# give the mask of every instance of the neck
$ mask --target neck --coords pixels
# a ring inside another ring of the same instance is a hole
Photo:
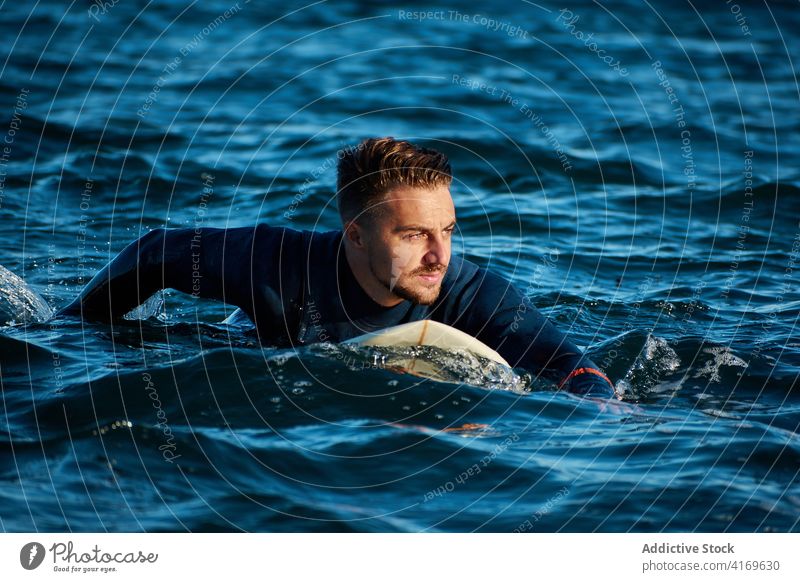
[[[375,277],[370,268],[366,254],[357,250],[352,248],[351,244],[346,240],[344,242],[345,254],[349,267],[359,285],[370,298],[376,303],[384,307],[393,307],[403,302],[403,299],[392,293]]]

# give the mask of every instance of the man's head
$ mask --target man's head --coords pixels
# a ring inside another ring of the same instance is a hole
[[[432,304],[439,295],[442,281],[450,259],[451,235],[455,227],[455,211],[449,188],[452,178],[449,162],[445,154],[388,137],[368,139],[339,155],[337,192],[339,210],[344,229],[347,258],[359,283],[380,305],[391,306],[405,299],[420,304]]]

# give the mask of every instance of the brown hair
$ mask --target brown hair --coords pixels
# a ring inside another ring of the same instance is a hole
[[[391,137],[365,139],[358,146],[347,148],[339,153],[337,192],[339,212],[343,222],[362,216],[369,215],[388,191],[397,186],[428,188],[450,185],[452,179],[450,163],[446,155],[434,150],[417,146],[407,141],[397,140]]]

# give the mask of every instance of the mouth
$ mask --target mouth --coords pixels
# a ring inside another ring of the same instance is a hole
[[[436,283],[440,281],[442,277],[442,272],[435,272],[433,273],[422,273],[417,276],[425,282],[431,284]]]

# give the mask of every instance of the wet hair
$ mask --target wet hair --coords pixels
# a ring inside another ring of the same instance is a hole
[[[407,141],[385,137],[366,139],[356,146],[347,148],[339,153],[337,188],[338,209],[343,223],[358,218],[372,218],[388,191],[398,186],[425,188],[449,186],[452,180],[450,163],[446,155],[435,150],[417,146]]]

